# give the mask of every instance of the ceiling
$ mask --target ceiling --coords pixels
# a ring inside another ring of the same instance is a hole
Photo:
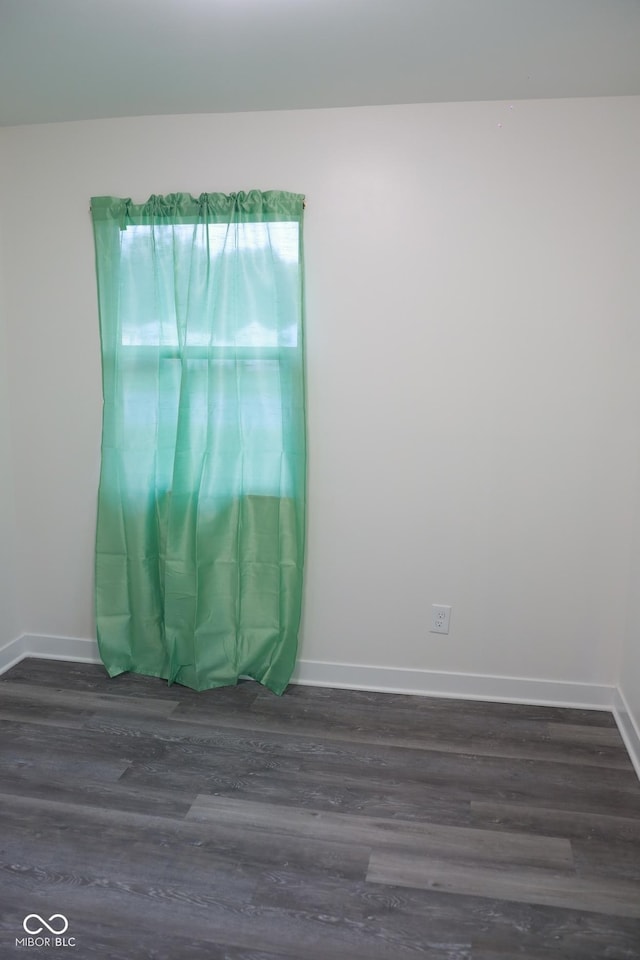
[[[572,97],[640,94],[640,0],[0,0],[0,125],[143,115],[308,108],[420,102]]]

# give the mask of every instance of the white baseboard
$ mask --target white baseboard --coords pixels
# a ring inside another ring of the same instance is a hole
[[[302,660],[297,663],[291,682],[297,684],[429,696],[522,703],[602,710],[612,710],[624,699],[616,700],[618,692],[614,686],[571,682],[474,674],[452,673],[356,664]],[[34,634],[25,634],[0,649],[0,674],[27,656],[83,662],[100,663],[97,640]],[[626,726],[633,730],[633,724],[627,711]]]
[[[640,779],[640,718],[635,718],[621,690],[617,688],[615,692],[613,711],[619,730],[637,774]]]
[[[365,665],[302,660],[298,662],[292,679],[293,683],[416,695],[545,705],[602,710],[612,710],[615,687],[604,685],[486,675],[455,673]]]
[[[25,649],[24,640],[23,635],[8,642],[0,647],[0,675],[22,660],[28,654]]]
[[[75,638],[48,635],[30,634],[24,634],[23,639],[25,650],[24,656],[28,656],[46,659],[65,660],[78,662],[101,663],[97,641],[93,639]]]

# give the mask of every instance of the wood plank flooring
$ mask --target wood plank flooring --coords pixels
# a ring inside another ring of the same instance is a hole
[[[101,666],[28,659],[0,676],[0,958],[70,956],[82,960],[569,960],[640,960],[640,785],[610,713],[464,701],[292,686],[281,699],[252,682],[203,693],[128,674],[111,680]],[[66,916],[74,946],[24,945],[26,915]]]

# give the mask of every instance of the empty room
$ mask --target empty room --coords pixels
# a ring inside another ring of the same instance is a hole
[[[0,0],[0,955],[110,960],[640,960],[640,2],[622,0]]]

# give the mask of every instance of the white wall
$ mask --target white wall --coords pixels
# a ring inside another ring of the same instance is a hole
[[[623,719],[627,718],[626,733],[635,755],[638,772],[640,776],[640,482],[635,487],[635,514],[633,526],[633,540],[632,557],[628,582],[627,620],[622,653],[622,667],[620,677],[620,688],[624,699],[620,707]],[[637,278],[640,261],[640,193],[637,188],[629,192],[627,203],[630,221],[636,225],[628,249],[628,255],[632,259],[636,274],[631,297],[637,327],[640,316],[640,283]],[[633,412],[635,427],[632,443],[637,447],[640,443],[640,368],[636,360],[637,352],[633,357],[633,367],[632,374],[638,386]],[[640,124],[636,123],[632,128],[634,143],[633,154],[640,159]]]
[[[18,547],[15,526],[14,467],[12,448],[9,402],[7,348],[6,328],[7,324],[6,307],[4,299],[5,279],[3,272],[3,224],[0,216],[0,647],[17,638],[20,632],[18,616],[18,603],[16,595],[16,555]],[[0,134],[0,169],[2,168],[4,140]]]
[[[629,582],[629,590],[628,619],[622,654],[622,666],[619,685],[622,696],[618,704],[618,714],[627,737],[628,743],[636,760],[636,768],[640,777],[640,490],[638,496],[638,511],[634,528],[634,547]]]
[[[20,633],[16,592],[16,560],[17,540],[15,534],[14,499],[13,495],[8,406],[5,386],[6,376],[4,358],[0,358],[0,647],[18,637]],[[2,329],[2,321],[0,321],[0,351],[4,351],[4,338]]]
[[[28,588],[22,615],[25,632],[93,637],[92,555],[100,428],[100,365],[89,197],[105,193],[143,199],[153,192],[280,188],[306,193],[310,477],[308,554],[302,654],[306,659],[607,684],[617,682],[624,633],[637,467],[636,223],[627,200],[637,184],[640,97],[583,100],[428,105],[280,113],[146,118],[15,128],[8,130],[7,276],[22,581]],[[431,602],[453,604],[451,634],[442,638],[427,632]]]

